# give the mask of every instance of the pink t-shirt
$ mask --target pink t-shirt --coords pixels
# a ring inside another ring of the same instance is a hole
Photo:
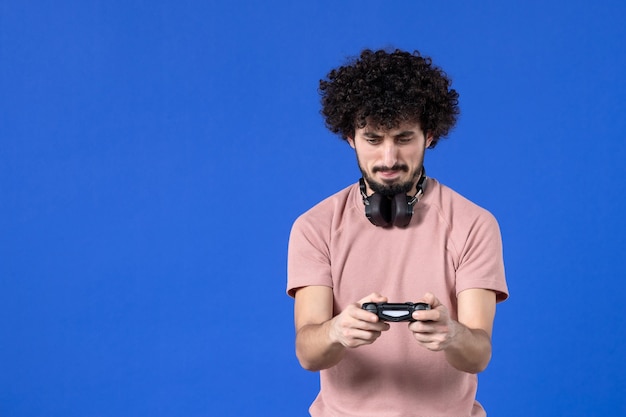
[[[407,228],[383,228],[372,225],[367,219],[357,183],[326,199],[299,217],[293,225],[289,244],[287,293],[293,296],[298,288],[314,285],[333,287],[335,314],[372,292],[379,292],[393,302],[417,301],[427,292],[433,293],[450,311],[453,318],[457,317],[457,294],[463,290],[477,288],[494,290],[499,302],[509,297],[505,280],[500,232],[497,222],[491,214],[430,177],[425,193],[415,207],[413,216]],[[442,416],[449,417],[484,416],[485,412],[476,400],[477,376],[459,371],[449,365],[442,352],[431,352],[419,346],[404,323],[391,323],[391,329],[370,345],[347,350],[343,360],[333,367],[320,372],[321,389],[310,410],[312,416]]]

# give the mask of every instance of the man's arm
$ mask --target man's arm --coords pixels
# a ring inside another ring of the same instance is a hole
[[[422,301],[431,304],[432,310],[415,312],[413,317],[420,321],[410,323],[409,327],[417,341],[429,350],[438,351],[444,351],[448,362],[458,370],[471,373],[478,373],[485,370],[491,358],[491,338],[496,306],[496,296],[494,291],[482,289],[468,289],[458,294],[458,321],[452,320],[446,307],[432,294],[427,294]]]
[[[308,286],[298,290],[295,295],[295,305],[294,310],[296,333],[296,355],[302,367],[308,370],[315,371],[329,368],[341,361],[346,349],[372,343],[380,336],[381,332],[389,329],[389,324],[380,321],[376,315],[361,309],[362,302],[384,302],[388,300],[378,294],[372,294],[356,303],[350,305],[338,315],[333,317],[333,295],[332,288],[324,286]]]

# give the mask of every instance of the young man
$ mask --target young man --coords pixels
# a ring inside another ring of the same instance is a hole
[[[426,175],[423,164],[425,148],[434,148],[455,124],[458,114],[458,95],[444,72],[418,53],[364,50],[358,59],[330,72],[320,83],[323,113],[328,129],[342,136],[354,150],[363,179],[319,203],[296,220],[290,236],[288,262],[288,295],[295,297],[296,354],[303,368],[320,372],[321,390],[310,408],[311,416],[485,416],[485,411],[476,400],[477,374],[486,368],[491,358],[491,332],[497,303],[508,297],[503,264],[500,231],[493,215]],[[430,310],[412,312],[413,321],[389,323],[361,307],[365,303],[402,303],[407,301],[428,303]]]

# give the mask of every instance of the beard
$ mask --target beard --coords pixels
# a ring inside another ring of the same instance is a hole
[[[398,194],[406,194],[413,189],[421,173],[421,168],[414,171],[408,181],[388,184],[381,183],[374,180],[368,174],[361,166],[359,162],[359,168],[365,181],[366,181],[371,190],[386,197],[392,197]],[[409,172],[408,166],[404,165],[395,165],[391,168],[385,167],[373,167],[373,173],[381,171],[397,170],[398,171]]]

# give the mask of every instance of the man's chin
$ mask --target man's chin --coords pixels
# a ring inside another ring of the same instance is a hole
[[[371,190],[379,194],[390,197],[399,194],[405,194],[409,192],[413,187],[413,183],[409,181],[403,181],[405,182],[397,181],[385,182],[381,183],[376,181],[372,181],[368,181]]]

